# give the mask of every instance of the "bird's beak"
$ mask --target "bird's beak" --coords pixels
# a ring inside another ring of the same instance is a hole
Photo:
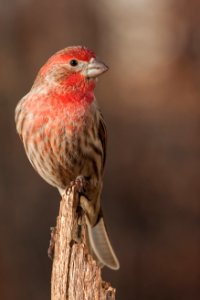
[[[91,58],[85,69],[84,69],[82,73],[85,77],[90,78],[95,78],[102,74],[108,70],[108,67],[102,62],[94,58]]]

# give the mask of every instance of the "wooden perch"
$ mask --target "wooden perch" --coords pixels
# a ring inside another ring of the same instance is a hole
[[[85,217],[77,213],[78,196],[73,186],[62,199],[60,205],[59,215],[57,219],[57,223],[52,235],[55,244],[54,247],[54,253],[51,283],[51,300],[85,300],[83,299],[92,300],[115,300],[115,289],[111,287],[109,283],[102,281],[100,268],[96,263],[88,252],[86,241],[86,228]]]

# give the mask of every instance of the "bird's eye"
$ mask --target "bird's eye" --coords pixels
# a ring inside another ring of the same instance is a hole
[[[78,61],[74,59],[71,59],[73,60],[69,60],[71,61],[69,62],[71,66],[73,66],[74,67],[78,65]]]

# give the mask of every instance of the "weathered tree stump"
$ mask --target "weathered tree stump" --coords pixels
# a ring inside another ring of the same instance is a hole
[[[84,215],[80,215],[77,211],[78,195],[75,190],[75,187],[71,187],[62,199],[60,203],[60,208],[56,226],[52,234],[52,237],[54,241],[54,249],[51,284],[51,300],[85,300],[83,299],[92,300],[115,300],[115,289],[111,287],[109,283],[102,281],[100,268],[92,257],[88,252],[86,240],[86,224]]]

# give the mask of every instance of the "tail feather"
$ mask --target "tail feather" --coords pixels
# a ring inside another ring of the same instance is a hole
[[[114,270],[118,270],[120,266],[119,262],[111,245],[105,226],[104,221],[102,216],[101,215],[96,225],[93,228],[87,221],[88,234],[89,242],[92,249],[96,257],[99,261],[101,265],[104,265]]]

